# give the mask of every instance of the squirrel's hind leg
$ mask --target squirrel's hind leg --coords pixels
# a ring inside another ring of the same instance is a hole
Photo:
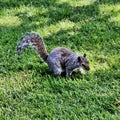
[[[61,75],[62,71],[62,69],[60,65],[52,64],[49,66],[54,76],[58,76]]]
[[[62,71],[61,67],[59,67],[55,66],[52,71],[54,76],[57,76],[61,75]]]
[[[47,62],[50,69],[54,76],[59,76],[60,74],[61,76],[62,70],[63,72],[62,67],[59,60],[55,58],[53,60],[53,58],[49,56],[47,61],[49,62]]]

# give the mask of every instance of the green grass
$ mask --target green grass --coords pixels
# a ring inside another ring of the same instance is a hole
[[[120,120],[120,105],[116,103],[120,102],[120,4],[119,0],[18,0],[0,0],[0,120],[49,120],[98,120]],[[57,77],[52,76],[48,67],[37,55],[31,48],[27,48],[20,57],[16,53],[16,46],[20,37],[29,31],[35,31],[43,36],[48,52],[57,46],[61,46],[69,48],[76,52],[81,54],[86,53],[91,65],[91,71],[84,75],[80,75],[79,73],[75,73],[72,77],[73,78]]]

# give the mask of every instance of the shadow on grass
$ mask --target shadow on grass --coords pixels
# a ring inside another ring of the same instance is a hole
[[[101,31],[106,33],[107,34],[106,37],[107,38],[110,39],[110,36],[107,36],[111,33],[108,32],[106,32],[111,30],[109,29],[113,29],[113,31],[119,31],[120,29],[120,27],[114,26],[114,23],[110,23],[108,20],[110,17],[110,15],[106,16],[103,16],[99,14],[100,12],[98,6],[104,2],[105,1],[99,1],[101,2],[96,1],[89,5],[85,6],[78,6],[76,7],[72,6],[68,3],[67,2],[59,4],[54,1],[55,0],[49,1],[40,1],[40,2],[31,0],[33,1],[29,2],[31,1],[25,1],[13,2],[15,1],[9,2],[1,2],[2,5],[0,6],[6,6],[3,4],[9,4],[4,8],[7,8],[7,6],[13,7],[19,7],[19,5],[29,5],[36,7],[39,11],[40,5],[45,7],[47,8],[47,12],[43,13],[37,12],[37,14],[28,17],[26,12],[22,13],[18,13],[15,15],[22,19],[22,22],[20,26],[14,27],[7,27],[8,30],[10,31],[10,30],[14,31],[19,32],[20,35],[21,31],[23,33],[27,32],[31,30],[36,30],[37,27],[38,29],[38,25],[34,23],[32,24],[31,25],[32,21],[36,22],[40,20],[42,18],[40,17],[48,18],[48,21],[46,22],[42,21],[39,25],[40,28],[42,28],[47,25],[48,26],[51,24],[55,24],[62,20],[67,19],[68,19],[73,22],[76,23],[83,21],[84,21],[80,28],[77,28],[77,26],[73,27],[70,31],[73,31],[76,33],[73,37],[69,37],[69,33],[68,36],[67,34],[69,31],[69,30],[64,33],[64,30],[60,30],[60,31],[54,34],[54,33],[46,39],[49,40],[53,39],[54,41],[59,39],[53,38],[54,36],[57,37],[65,35],[67,36],[65,39],[69,39],[69,43],[73,38],[74,41],[76,36],[79,36],[79,39],[83,40],[84,38],[83,44],[87,42],[88,44],[93,43],[90,41],[96,39],[93,37],[94,35],[96,38],[97,35],[101,36],[103,35],[98,33],[101,32]],[[99,23],[101,28],[104,23],[108,24],[105,27],[105,29],[102,29],[97,32],[96,30],[97,26]],[[106,2],[107,4],[111,3],[118,3],[118,0],[114,1],[110,0],[112,1]],[[7,28],[3,26],[3,27],[1,26],[1,28],[5,29]],[[17,4],[18,5],[14,6],[16,2]],[[92,32],[93,34],[93,35],[92,37],[91,34]],[[92,27],[90,29],[89,26],[91,26]],[[104,40],[103,40],[99,42],[103,42]],[[77,42],[81,42],[80,40]],[[60,43],[61,45],[64,43]],[[105,40],[107,41],[108,41],[107,39]],[[56,44],[58,42],[57,40]],[[109,22],[107,23],[105,22]],[[94,33],[95,31],[95,35]],[[63,38],[64,40],[64,36]],[[62,41],[61,39],[60,41]],[[91,22],[91,25],[90,24]],[[112,25],[112,28],[111,27]]]

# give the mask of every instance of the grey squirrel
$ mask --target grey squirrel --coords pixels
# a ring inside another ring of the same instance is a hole
[[[80,70],[81,68],[88,71],[89,69],[90,71],[90,67],[89,62],[86,57],[86,54],[80,55],[77,54],[73,52],[69,49],[62,47],[58,47],[54,49],[50,52],[50,54],[49,55],[47,51],[42,37],[37,33],[35,32],[30,32],[26,34],[25,33],[25,37],[24,35],[20,40],[20,43],[18,44],[17,49],[18,54],[21,54],[26,47],[30,45],[31,46],[36,50],[38,54],[48,65],[50,69],[55,76],[57,75],[61,75],[62,72],[65,72],[68,77],[72,75],[73,70],[77,68]]]

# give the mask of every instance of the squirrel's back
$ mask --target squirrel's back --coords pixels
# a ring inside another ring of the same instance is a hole
[[[46,60],[48,56],[48,53],[45,46],[43,39],[40,35],[35,32],[30,32],[28,33],[21,38],[20,41],[20,42],[17,47],[18,54],[21,54],[26,47],[30,45],[31,46],[34,48],[43,59],[43,60],[47,61]]]
[[[54,49],[53,49],[50,54],[50,56],[54,56],[57,55],[55,56],[67,57],[71,55],[72,54],[74,53],[70,50],[70,49],[62,47],[58,47]]]

